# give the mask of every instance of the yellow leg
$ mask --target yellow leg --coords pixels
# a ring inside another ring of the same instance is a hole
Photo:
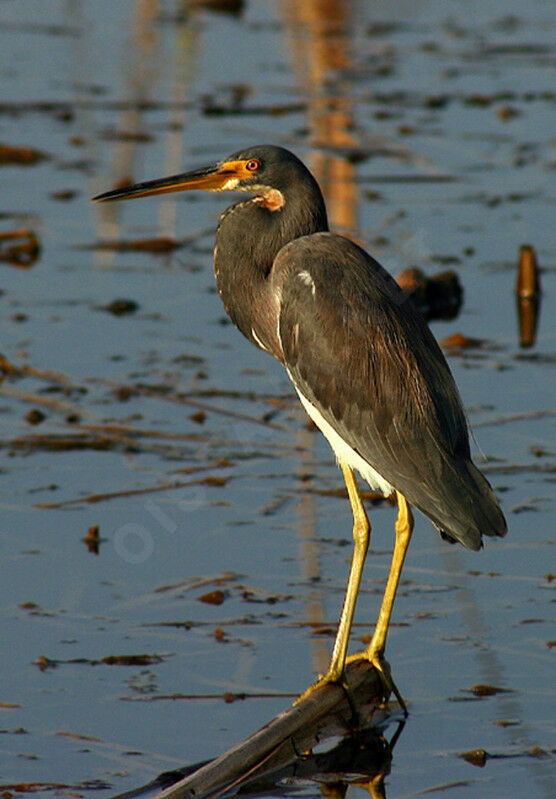
[[[349,783],[368,791],[370,799],[386,799],[384,783],[385,773],[380,773],[367,782],[359,782]]]
[[[360,494],[355,476],[352,469],[344,464],[340,464],[342,469],[354,518],[353,531],[354,549],[345,597],[332,655],[328,670],[295,701],[298,702],[326,683],[337,682],[343,678],[348,642],[364,563],[368,548],[370,533],[370,524]]]
[[[352,656],[348,660],[354,660],[364,658],[368,660],[382,672],[386,686],[389,690],[394,692],[403,709],[407,712],[405,704],[391,677],[389,667],[384,658],[385,645],[393,606],[405,557],[412,533],[414,522],[410,506],[404,496],[396,491],[398,504],[398,515],[395,527],[396,538],[390,570],[376,626],[369,646],[362,652]]]

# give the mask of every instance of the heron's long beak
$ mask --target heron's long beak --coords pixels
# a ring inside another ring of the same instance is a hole
[[[103,193],[92,199],[98,202],[113,201],[143,197],[164,193],[193,190],[220,191],[234,190],[240,181],[253,175],[246,168],[247,161],[227,161],[186,173],[135,184]]]

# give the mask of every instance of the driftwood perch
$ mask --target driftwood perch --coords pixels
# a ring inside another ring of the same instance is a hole
[[[158,799],[206,799],[224,794],[257,793],[270,788],[286,778],[309,779],[318,774],[319,782],[326,782],[326,774],[337,783],[343,773],[349,774],[352,781],[367,784],[372,796],[382,797],[382,779],[389,770],[391,746],[381,734],[393,711],[384,707],[382,700],[383,686],[378,672],[366,661],[356,661],[347,665],[347,681],[350,693],[338,685],[327,685],[297,704],[288,708],[246,739],[218,757],[201,765],[164,773],[144,787],[120,795],[117,799],[136,799],[149,796]],[[327,740],[338,737],[342,739],[323,753],[315,754],[311,751],[318,743],[320,751]]]

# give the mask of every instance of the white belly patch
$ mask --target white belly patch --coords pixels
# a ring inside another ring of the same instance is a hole
[[[378,473],[352,448],[348,445],[325,419],[316,407],[303,396],[294,384],[301,402],[308,414],[319,428],[329,443],[338,461],[359,472],[373,490],[380,491],[387,497],[396,490]]]

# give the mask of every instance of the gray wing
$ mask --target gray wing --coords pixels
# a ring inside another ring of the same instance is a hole
[[[275,260],[272,279],[280,300],[279,332],[285,365],[299,390],[350,446],[376,471],[435,523],[441,532],[475,550],[481,546],[481,534],[504,535],[505,522],[489,484],[471,462],[466,422],[459,395],[446,361],[424,320],[387,272],[374,259],[350,241],[335,234],[321,233],[295,240],[282,249]]]

